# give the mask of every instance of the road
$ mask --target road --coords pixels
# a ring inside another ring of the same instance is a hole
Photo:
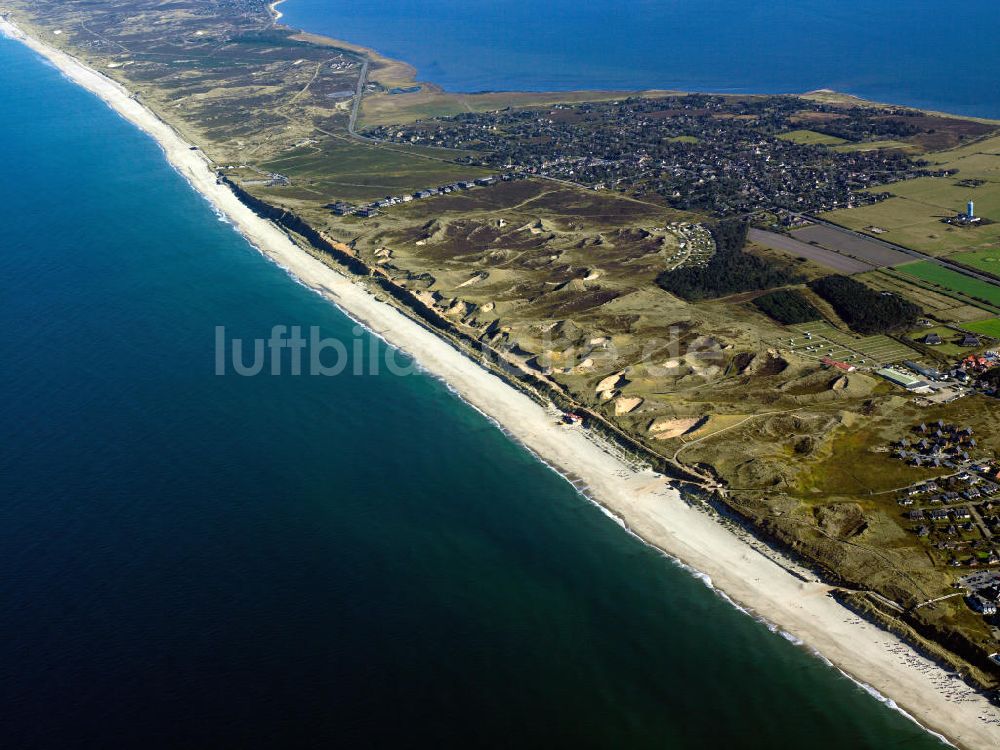
[[[359,76],[348,124],[348,132],[351,136],[365,140],[370,140],[356,133],[356,124],[366,84],[370,62],[366,55],[362,58],[362,67]]]
[[[997,279],[960,266],[945,259],[925,254],[900,245],[847,228],[809,214],[800,214],[800,218],[822,225],[851,236],[878,243],[898,252],[903,253],[917,260],[929,261],[966,276],[994,285],[999,285]]]

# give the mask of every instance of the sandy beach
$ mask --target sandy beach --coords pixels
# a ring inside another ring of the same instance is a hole
[[[686,504],[664,476],[636,470],[590,439],[582,428],[559,426],[551,413],[506,384],[424,328],[344,276],[298,248],[280,228],[258,217],[217,180],[207,159],[115,82],[68,55],[22,33],[10,20],[0,19],[0,33],[22,42],[52,62],[68,78],[93,93],[160,143],[170,164],[264,254],[305,285],[318,292],[392,344],[413,356],[427,371],[447,382],[462,398],[504,427],[505,431],[553,467],[576,480],[575,484],[627,526],[634,534],[699,572],[742,608],[818,654],[928,728],[961,747],[983,750],[1000,747],[1000,709],[890,634],[862,620],[831,598],[826,584],[802,581],[704,512]]]

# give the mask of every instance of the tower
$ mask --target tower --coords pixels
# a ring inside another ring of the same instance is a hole
[[[969,200],[967,204],[967,216],[969,220],[975,218],[974,207],[974,201]]]

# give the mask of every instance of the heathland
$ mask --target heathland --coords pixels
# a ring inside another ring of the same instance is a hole
[[[49,2],[6,2],[34,36],[68,51],[120,84],[197,149],[211,167],[214,187],[271,220],[316,261],[344,273],[527,393],[637,461],[670,476],[696,497],[821,573],[841,601],[903,636],[983,689],[996,689],[999,672],[989,656],[1000,648],[992,621],[967,605],[959,578],[1000,564],[995,538],[1000,522],[992,504],[1000,404],[963,369],[963,380],[914,383],[901,376],[906,362],[936,373],[954,369],[959,359],[991,350],[1000,300],[988,269],[996,245],[992,161],[998,155],[998,124],[867,103],[830,94],[767,97],[608,92],[454,95],[412,80],[411,69],[354,46],[285,29],[254,0],[173,4],[108,0],[83,6]],[[977,224],[951,223],[972,196],[982,216]],[[921,441],[943,442],[937,450],[911,449]]]

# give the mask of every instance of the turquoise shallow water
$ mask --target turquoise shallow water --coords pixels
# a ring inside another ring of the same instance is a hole
[[[1000,7],[992,0],[967,0],[953,5],[931,0],[633,0],[602,1],[588,0],[383,0],[375,6],[343,0],[289,0],[281,5],[282,23],[365,45],[417,66],[420,77],[454,91],[666,88],[693,91],[756,93],[799,93],[819,88],[831,88],[877,100],[980,116],[1000,117],[1000,89],[995,82],[1000,53]]]
[[[0,339],[0,733],[5,747],[460,746],[934,748],[940,743],[804,651],[733,608],[690,574],[637,542],[442,385],[430,377],[219,377],[214,374],[214,326],[248,338],[266,336],[274,324],[320,325],[325,335],[352,340],[352,322],[255,253],[166,163],[154,143],[17,44],[0,39],[0,134],[6,171],[0,185],[0,312],[5,334]]]

